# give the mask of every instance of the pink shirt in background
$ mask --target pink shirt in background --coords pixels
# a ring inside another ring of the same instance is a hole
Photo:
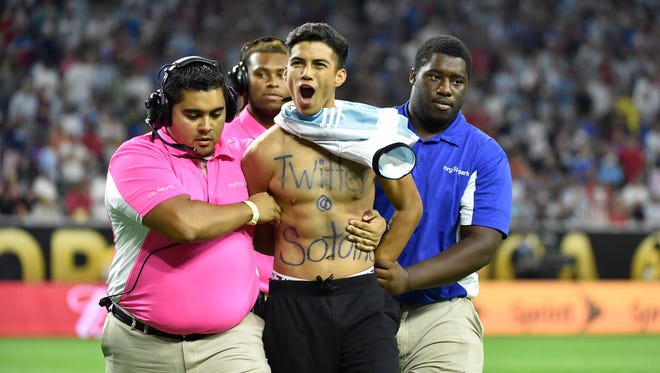
[[[253,246],[253,227],[245,227],[216,239],[195,243],[175,243],[142,225],[142,218],[156,205],[175,196],[188,195],[194,200],[200,200],[220,205],[240,202],[248,198],[245,180],[240,167],[241,157],[249,141],[221,140],[216,146],[214,154],[208,161],[187,157],[188,153],[167,146],[157,139],[152,143],[148,134],[128,140],[114,154],[109,165],[106,192],[106,206],[110,215],[115,241],[116,255],[111,265],[108,278],[109,294],[131,291],[119,298],[118,303],[137,318],[154,327],[170,333],[181,334],[201,333],[210,334],[225,331],[237,325],[253,307],[259,290]],[[167,141],[174,142],[162,129],[161,134]],[[201,164],[206,165],[208,178],[204,174]]]
[[[253,140],[266,131],[266,128],[259,123],[249,112],[248,107],[245,107],[236,117],[233,121],[226,124],[222,136],[224,138],[228,138],[249,139]]]

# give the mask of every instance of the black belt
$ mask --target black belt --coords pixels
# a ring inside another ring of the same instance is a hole
[[[111,307],[111,312],[118,320],[134,329],[135,329],[143,333],[182,341],[193,341],[210,335],[208,334],[193,334],[181,335],[168,333],[152,327],[140,321],[129,315],[113,304]]]

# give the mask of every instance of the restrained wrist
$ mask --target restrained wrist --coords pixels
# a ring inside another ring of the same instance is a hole
[[[250,225],[255,225],[258,223],[260,215],[259,212],[258,207],[253,202],[248,200],[241,201],[244,203],[252,210],[252,216],[251,220],[246,224]]]

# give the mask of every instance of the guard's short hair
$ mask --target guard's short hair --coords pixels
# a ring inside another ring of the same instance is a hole
[[[432,58],[434,54],[440,53],[463,59],[466,63],[468,78],[470,77],[472,68],[472,58],[469,50],[465,44],[457,37],[450,35],[441,35],[427,40],[419,47],[416,53],[414,64],[415,71],[419,71],[423,65],[427,64]]]

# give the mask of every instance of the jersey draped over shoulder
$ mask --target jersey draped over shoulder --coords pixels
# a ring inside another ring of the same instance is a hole
[[[418,136],[407,128],[407,120],[391,108],[379,108],[365,104],[339,100],[335,100],[335,107],[324,108],[312,116],[303,116],[291,101],[283,105],[280,113],[275,118],[275,122],[287,132],[315,143],[333,154],[372,168],[377,175],[390,179],[400,179],[409,173],[415,165],[415,155],[410,146],[418,141]]]

